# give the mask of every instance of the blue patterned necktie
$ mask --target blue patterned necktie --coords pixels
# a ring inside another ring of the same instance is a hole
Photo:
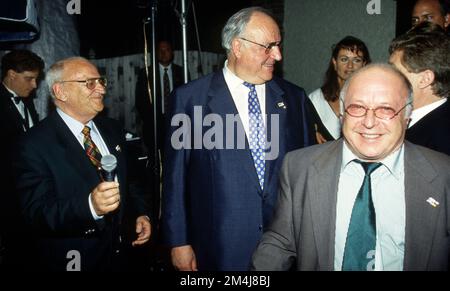
[[[376,242],[376,218],[375,211],[372,199],[371,188],[371,180],[370,176],[377,168],[381,166],[381,163],[370,163],[356,160],[354,161],[361,164],[365,172],[363,183],[359,191],[353,206],[345,247],[342,270],[347,271],[366,271],[371,270],[375,266],[374,261]]]
[[[265,163],[265,132],[264,123],[259,102],[254,84],[244,82],[243,84],[250,89],[248,96],[249,127],[249,144],[252,155],[254,162],[255,167],[258,177],[261,189],[263,189],[264,185]]]

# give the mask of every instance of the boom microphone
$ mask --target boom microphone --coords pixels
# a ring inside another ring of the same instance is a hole
[[[102,175],[103,181],[107,182],[111,182],[114,181],[115,175],[115,171],[117,164],[117,160],[115,156],[110,154],[102,157],[101,159]]]

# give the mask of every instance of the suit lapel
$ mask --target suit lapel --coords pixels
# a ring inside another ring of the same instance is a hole
[[[285,131],[283,125],[287,124],[286,123],[286,108],[282,105],[285,104],[284,97],[284,92],[278,85],[274,80],[268,82],[266,86],[266,132],[267,140],[271,142],[274,138],[278,138],[278,156],[274,159],[266,160],[265,167],[266,167],[265,174],[265,185],[271,185],[271,179],[278,179],[278,175],[275,176],[273,175],[276,162],[280,163],[283,161],[279,157],[281,150],[285,148],[284,143],[286,139],[284,137]],[[278,125],[273,128],[278,132],[272,132],[272,118],[278,118]]]
[[[424,156],[407,142],[405,142],[405,191],[406,217],[404,270],[425,270],[426,268],[432,245],[432,241],[436,226],[439,209],[440,206],[436,207],[432,207],[427,201],[430,197],[441,203],[444,201],[442,190],[435,187],[433,182],[437,174],[433,167],[432,167]]]
[[[223,136],[225,143],[227,131],[225,122],[227,114],[232,114],[236,116],[238,112],[230,92],[226,84],[222,71],[214,74],[212,78],[208,94],[209,98],[208,106],[211,111],[210,113],[214,113],[220,115],[224,124]],[[258,178],[249,146],[247,137],[245,135],[245,149],[233,150],[233,154],[236,155],[237,162],[241,163],[244,172],[250,176],[250,181],[254,181],[255,185],[260,188]],[[237,130],[235,130],[234,137],[234,145],[236,148],[237,140]],[[240,117],[238,120],[238,126],[243,129],[243,125]]]
[[[77,171],[82,178],[89,184],[93,185],[97,185],[99,181],[99,176],[97,171],[92,165],[83,148],[75,137],[62,119],[56,111],[48,117],[54,120],[55,129],[57,137],[60,143],[65,150],[65,157],[69,162]]]
[[[313,184],[314,190],[309,197],[311,202],[311,212],[314,235],[318,251],[318,261],[320,270],[334,270],[334,251],[337,197],[338,185],[342,156],[343,139],[332,142],[328,151],[323,154],[314,164],[314,168],[316,172],[313,176],[314,178]],[[329,179],[326,177],[330,177],[329,182],[325,182]]]
[[[121,141],[118,134],[111,131],[111,128],[105,124],[105,119],[99,117],[94,119],[94,121],[100,133],[103,140],[108,148],[109,152],[116,157],[117,161],[117,169],[116,173],[117,173],[119,182],[124,181],[124,174],[123,172],[125,168],[124,166],[125,160],[123,153],[122,155]],[[121,183],[121,187],[122,185],[124,183]]]

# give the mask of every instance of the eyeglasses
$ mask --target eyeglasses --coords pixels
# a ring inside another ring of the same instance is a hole
[[[404,109],[409,105],[411,104],[411,102],[407,103],[407,104],[397,111],[396,111],[392,108],[387,106],[383,106],[375,108],[368,108],[364,106],[355,104],[350,104],[345,110],[346,113],[353,117],[361,117],[366,116],[368,111],[371,110],[374,112],[375,117],[376,117],[383,120],[390,120],[394,118],[396,116]]]
[[[92,78],[84,80],[75,80],[59,81],[59,83],[73,82],[84,83],[89,90],[91,90],[95,89],[96,85],[99,84],[105,88],[107,87],[107,81],[106,77],[100,77],[98,78]]]
[[[270,43],[266,45],[261,44],[247,39],[242,37],[238,37],[241,39],[248,42],[255,44],[264,48],[265,48],[265,53],[268,54],[269,54],[273,47],[277,47],[281,49],[281,41],[273,42]]]

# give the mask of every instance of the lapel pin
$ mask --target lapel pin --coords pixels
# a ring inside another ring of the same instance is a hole
[[[121,148],[120,145],[117,145],[115,148],[115,149],[117,152],[121,152]]]
[[[430,197],[425,201],[428,202],[432,207],[436,208],[439,204],[439,202],[434,199],[435,198]]]
[[[283,103],[285,102],[278,102],[277,104],[278,108],[281,108],[286,109],[287,108],[285,104]]]

